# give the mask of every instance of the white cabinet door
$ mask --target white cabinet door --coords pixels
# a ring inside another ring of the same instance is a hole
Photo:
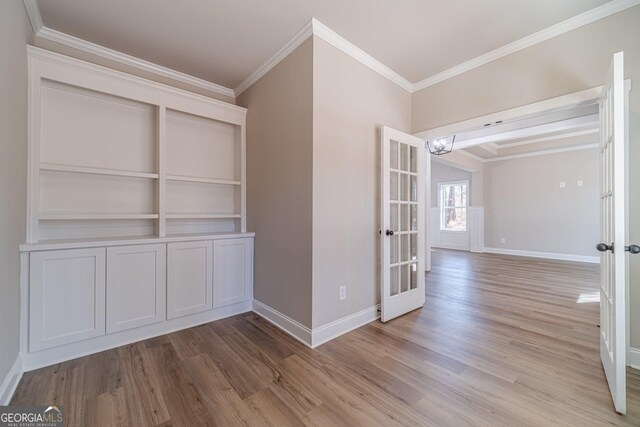
[[[212,241],[196,241],[194,242],[168,243],[167,248],[168,265],[167,272],[167,318],[171,319],[212,309],[213,277],[212,273],[213,265],[213,246]]]
[[[107,333],[115,332],[163,321],[165,317],[166,301],[166,244],[142,245],[107,248],[107,260],[106,329]]]
[[[86,249],[35,252],[30,255],[30,276],[29,296],[30,300],[29,321],[29,351],[36,351],[103,335],[105,334],[105,248],[90,248]]]
[[[215,308],[251,300],[252,296],[253,280],[253,239],[247,238],[233,239],[215,240],[214,245],[214,306]]]

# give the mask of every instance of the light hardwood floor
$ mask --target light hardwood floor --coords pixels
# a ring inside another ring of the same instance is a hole
[[[598,271],[594,265],[438,250],[433,257],[433,270],[427,276],[427,302],[425,307],[388,323],[374,322],[311,351],[254,314],[238,316],[27,373],[18,387],[12,404],[64,404],[68,426],[121,425],[168,425],[185,426],[208,425],[388,425],[561,426],[640,425],[640,373],[629,370],[629,415],[622,417],[614,413],[598,354],[598,306],[596,302],[577,303],[578,299],[597,293]]]

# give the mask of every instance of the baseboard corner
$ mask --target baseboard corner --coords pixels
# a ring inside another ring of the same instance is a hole
[[[627,365],[635,369],[640,370],[640,349],[631,347],[629,350],[628,354],[629,356],[629,360],[627,361]]]
[[[19,353],[12,366],[0,386],[0,405],[9,405],[14,394],[21,379],[23,374],[22,363],[22,357]]]
[[[305,326],[275,309],[255,299],[253,301],[253,311],[258,315],[271,323],[308,347],[312,348],[312,333],[311,329]]]
[[[312,348],[314,348],[362,326],[380,318],[380,304],[378,304],[324,325],[312,330]]]

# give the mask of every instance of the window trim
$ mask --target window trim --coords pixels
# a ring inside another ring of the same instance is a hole
[[[454,208],[465,209],[468,215],[469,201],[469,180],[459,180],[455,181],[447,181],[438,183],[438,213],[439,231],[445,233],[455,233],[453,234],[468,233],[468,225],[465,221],[465,230],[454,230],[443,228],[442,221],[442,213],[444,208],[445,208],[442,204],[442,186],[459,185],[466,185],[466,202],[465,206],[451,206],[446,208]]]

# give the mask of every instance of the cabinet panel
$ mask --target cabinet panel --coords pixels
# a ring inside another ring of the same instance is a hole
[[[105,334],[105,248],[92,248],[87,249],[35,252],[30,255],[30,280],[29,343],[30,351],[39,350],[90,338]]]
[[[196,241],[194,242],[168,243],[167,248],[168,265],[167,290],[167,318],[171,319],[212,309],[213,277],[212,273],[213,265],[213,241]]]
[[[244,238],[242,239],[237,239],[215,240],[214,245],[214,307],[216,308],[250,300],[252,298],[253,280],[253,239]]]
[[[107,332],[110,333],[159,322],[165,319],[166,295],[166,245],[162,244],[144,245],[107,248],[107,298],[106,302],[107,312]]]

